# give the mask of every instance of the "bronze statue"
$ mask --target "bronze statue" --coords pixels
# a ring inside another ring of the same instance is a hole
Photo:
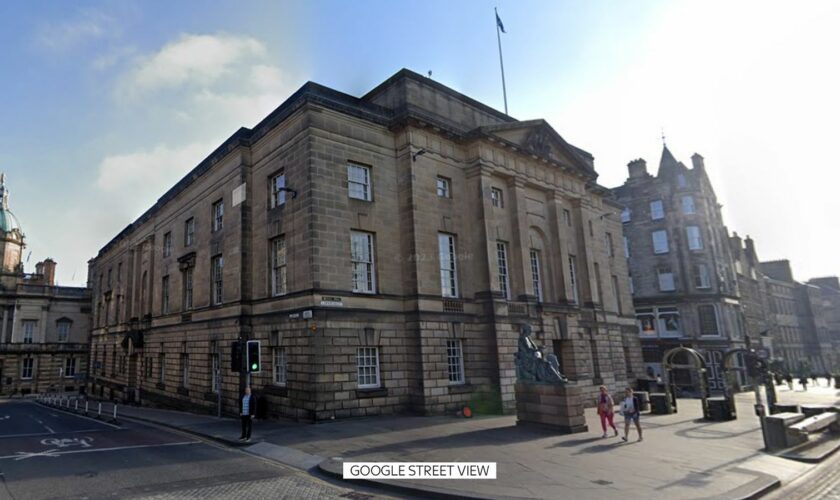
[[[515,355],[515,361],[518,381],[525,382],[552,384],[566,384],[569,380],[559,372],[559,361],[553,353],[543,353],[530,338],[531,328],[527,323],[520,326],[520,333],[518,345],[518,351]]]

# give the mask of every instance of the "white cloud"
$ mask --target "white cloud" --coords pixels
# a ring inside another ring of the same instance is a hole
[[[135,96],[139,93],[186,86],[206,87],[215,83],[223,76],[231,74],[237,66],[246,65],[255,59],[264,56],[266,52],[265,46],[255,38],[222,34],[218,35],[206,35],[184,34],[155,53],[138,59],[136,66],[122,80],[119,91]]]
[[[102,190],[109,193],[131,191],[136,196],[151,193],[161,195],[212,151],[214,147],[203,143],[193,143],[173,148],[162,143],[150,149],[108,156],[101,161],[96,184]]]
[[[69,50],[92,40],[113,36],[121,30],[115,19],[101,12],[90,9],[86,9],[79,12],[75,18],[59,22],[49,22],[42,26],[36,33],[36,42],[41,46],[50,50],[61,51]]]

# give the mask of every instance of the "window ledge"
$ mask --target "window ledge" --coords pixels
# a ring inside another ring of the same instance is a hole
[[[388,389],[383,387],[378,388],[372,388],[356,389],[356,397],[360,399],[380,397],[384,397],[388,395]]]
[[[452,384],[448,386],[448,394],[461,394],[473,392],[475,388],[474,386],[468,383],[463,383],[459,384]]]

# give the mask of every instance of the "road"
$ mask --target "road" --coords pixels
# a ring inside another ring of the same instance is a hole
[[[334,485],[295,469],[261,459],[243,452],[185,434],[141,423],[125,422],[115,425],[45,407],[30,401],[0,401],[0,498],[14,500],[64,498],[94,499],[115,498],[245,498],[249,499],[280,498],[311,499],[322,498],[371,498],[368,494]]]

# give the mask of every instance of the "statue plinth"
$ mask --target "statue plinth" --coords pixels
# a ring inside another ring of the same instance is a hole
[[[515,387],[517,415],[517,425],[534,427],[553,432],[566,434],[584,432],[588,431],[585,418],[582,397],[582,388],[565,384],[546,384],[518,382]]]

